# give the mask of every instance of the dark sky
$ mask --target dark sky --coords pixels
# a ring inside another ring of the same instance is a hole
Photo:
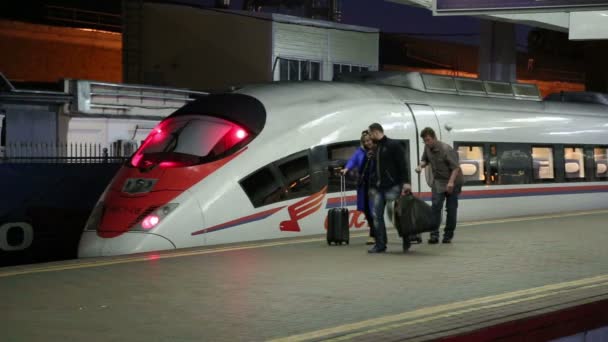
[[[382,0],[342,0],[343,23],[375,27],[385,32],[416,34],[422,37],[460,42],[470,44],[478,44],[479,38],[479,20],[471,17],[457,16],[434,17],[430,10],[398,4]],[[16,13],[17,17],[29,17],[31,21],[36,21],[36,17],[44,17],[46,4],[85,9],[119,13],[121,0],[105,0],[101,1],[87,0],[19,0],[0,0],[0,17],[10,17],[12,13]],[[527,34],[530,28],[522,25],[517,25],[518,45],[525,46],[527,42]],[[231,0],[231,9],[241,9],[243,0]],[[192,2],[199,2],[205,5],[213,4],[213,0],[185,0]]]
[[[345,0],[343,4],[343,22],[347,23],[380,28],[383,32],[394,32],[426,35],[430,38],[438,38],[454,40],[475,44],[478,42],[479,20],[474,18],[466,17],[434,17],[431,11],[421,8],[403,5],[385,1],[355,0]]]
[[[342,22],[348,24],[359,25],[379,28],[384,32],[405,33],[433,39],[446,40],[475,45],[479,44],[480,19],[464,16],[433,16],[431,11],[419,7],[409,6],[383,0],[342,0]],[[527,35],[531,28],[523,25],[517,25],[516,30],[518,44],[521,49],[527,47]],[[231,7],[237,9],[242,7],[243,0],[231,0]]]

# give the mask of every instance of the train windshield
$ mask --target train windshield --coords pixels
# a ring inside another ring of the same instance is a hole
[[[167,119],[156,126],[130,161],[132,166],[146,168],[158,165],[162,167],[174,167],[189,166],[217,160],[230,154],[247,143],[251,134],[245,129],[229,121],[218,118],[206,116],[180,116]]]

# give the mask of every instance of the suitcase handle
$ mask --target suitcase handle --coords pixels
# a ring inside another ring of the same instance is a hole
[[[345,194],[346,188],[345,181],[345,177],[346,176],[342,175],[340,177],[340,196],[341,194],[340,203],[340,207],[343,208],[345,207]]]

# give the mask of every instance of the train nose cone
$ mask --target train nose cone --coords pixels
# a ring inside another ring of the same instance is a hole
[[[109,256],[147,252],[152,251],[167,250],[171,250],[176,248],[174,244],[168,239],[160,235],[142,232],[129,232],[110,239],[100,237],[93,231],[85,231],[81,238],[78,253],[78,258],[90,257]]]

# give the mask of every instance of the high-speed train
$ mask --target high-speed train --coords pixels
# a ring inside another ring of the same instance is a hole
[[[404,145],[414,193],[429,200],[430,189],[425,177],[413,172],[424,149],[418,133],[425,127],[433,127],[439,139],[457,148],[466,182],[460,198],[459,221],[464,221],[608,207],[608,105],[542,100],[535,86],[428,75],[417,73],[368,73],[351,82],[282,82],[248,86],[231,93],[209,95],[188,104],[160,122],[128,162],[121,168],[102,195],[88,220],[79,245],[79,257],[103,256],[325,233],[328,209],[340,206],[340,169],[359,145],[360,132],[376,121],[382,124],[388,137],[398,140]],[[368,229],[363,215],[354,210],[356,178],[350,177],[347,182],[346,205],[351,209],[350,228],[356,230]]]

